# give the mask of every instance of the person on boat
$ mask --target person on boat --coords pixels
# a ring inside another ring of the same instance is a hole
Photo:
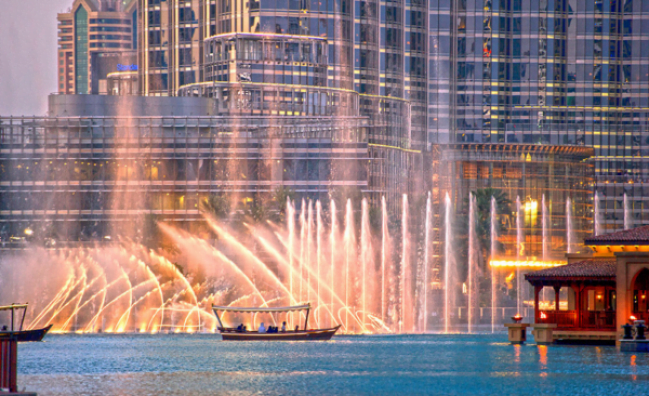
[[[3,325],[2,327],[2,331],[7,331],[8,329],[7,325]]]
[[[282,330],[282,332],[286,332],[286,322],[285,320],[282,324],[281,332]]]
[[[261,333],[266,333],[266,329],[264,323],[262,322],[259,327],[258,332]]]

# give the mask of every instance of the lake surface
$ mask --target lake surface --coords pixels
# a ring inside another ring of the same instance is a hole
[[[19,386],[42,396],[51,395],[265,395],[458,395],[643,395],[649,393],[649,354],[619,353],[615,347],[510,345],[506,341],[506,333],[469,335],[355,336],[335,337],[333,342],[315,343],[242,343],[222,342],[218,335],[49,335],[43,343],[21,344],[19,348]]]

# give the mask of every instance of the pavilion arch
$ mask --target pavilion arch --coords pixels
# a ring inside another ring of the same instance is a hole
[[[646,267],[639,270],[632,279],[631,284],[631,290],[649,290],[649,268]]]

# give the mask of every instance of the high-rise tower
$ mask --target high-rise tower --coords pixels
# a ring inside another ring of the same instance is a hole
[[[75,0],[68,13],[57,14],[58,26],[58,92],[70,94],[85,94],[90,93],[92,76],[90,66],[91,54],[101,52],[117,52],[133,50],[137,48],[137,16],[135,0]]]
[[[571,145],[589,146],[595,148],[595,186],[601,198],[602,221],[610,232],[623,226],[623,195],[627,193],[636,224],[649,222],[649,207],[644,200],[649,187],[649,101],[649,2],[634,0],[617,1],[547,0],[524,1],[520,0],[461,0],[451,2],[429,1],[428,128],[429,140],[434,143],[465,143]]]

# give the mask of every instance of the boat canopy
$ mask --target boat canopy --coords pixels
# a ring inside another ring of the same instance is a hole
[[[1,306],[0,307],[0,311],[6,310],[25,309],[29,306],[26,304],[11,304],[13,305]]]
[[[212,307],[214,311],[234,312],[243,313],[277,313],[299,311],[305,310],[309,310],[311,307],[310,303],[304,305],[283,307],[241,307],[223,306],[219,306],[213,305]]]
[[[20,322],[20,326],[19,331],[22,331],[25,319],[28,304],[13,304],[5,306],[0,306],[0,311],[11,311],[11,332],[15,331],[15,327],[14,329],[16,318],[16,310],[23,309],[22,318]]]

